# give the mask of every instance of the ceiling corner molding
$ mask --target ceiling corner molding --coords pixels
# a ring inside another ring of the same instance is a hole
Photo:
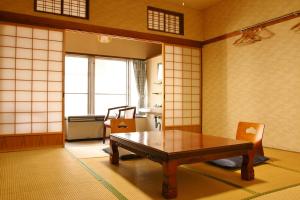
[[[65,20],[48,18],[44,17],[30,15],[11,12],[5,11],[0,11],[0,17],[1,21],[31,25],[54,28],[59,29],[67,29],[105,34],[132,38],[165,43],[183,45],[185,46],[198,47],[198,48],[202,46],[202,42],[200,41],[193,40],[173,37],[154,34],[134,31],[127,30],[114,28],[104,27],[105,26],[92,25],[84,23],[69,21]]]

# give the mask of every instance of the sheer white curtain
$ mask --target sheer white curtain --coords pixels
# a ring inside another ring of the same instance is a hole
[[[146,89],[147,75],[146,66],[146,62],[141,60],[129,60],[130,64],[132,64],[134,72],[136,83],[138,93],[139,97],[138,104],[137,108],[142,108],[146,106]]]

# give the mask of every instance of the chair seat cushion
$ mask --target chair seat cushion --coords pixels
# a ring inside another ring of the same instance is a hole
[[[212,164],[219,167],[229,169],[236,169],[241,168],[242,164],[242,160],[243,160],[242,156],[235,156],[237,157],[232,157],[228,158],[215,160],[209,161],[207,162],[210,164]],[[254,160],[254,165],[262,164],[263,163],[270,159],[269,158],[259,155],[255,155]]]
[[[123,148],[118,148],[119,150],[119,158],[122,160],[128,160],[133,159],[142,158],[142,156],[140,156]],[[109,154],[112,154],[110,147],[106,147],[108,148],[104,148],[103,151]]]

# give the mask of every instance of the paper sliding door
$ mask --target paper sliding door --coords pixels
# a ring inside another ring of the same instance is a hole
[[[164,116],[164,129],[177,129],[201,132],[201,57],[201,52],[199,48],[194,48],[171,45],[164,45]]]

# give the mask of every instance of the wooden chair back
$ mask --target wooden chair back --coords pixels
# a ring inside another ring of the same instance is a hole
[[[265,125],[260,123],[244,122],[239,122],[237,130],[236,139],[239,140],[243,140],[252,142],[254,145],[254,150],[253,148],[254,153],[261,154],[259,155],[264,155],[264,153],[262,143],[263,136],[264,130]]]
[[[136,124],[135,119],[128,119],[121,118],[117,119],[111,119],[111,133],[120,133],[131,132],[135,132],[136,130]]]

